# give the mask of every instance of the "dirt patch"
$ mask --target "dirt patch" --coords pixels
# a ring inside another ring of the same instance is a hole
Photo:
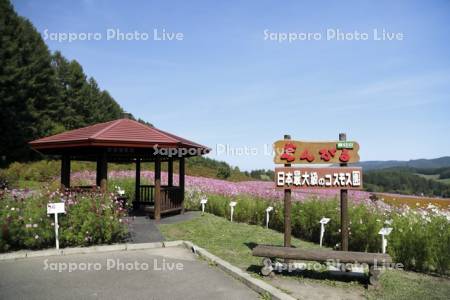
[[[276,276],[272,278],[267,278],[267,281],[271,284],[288,293],[292,296],[298,299],[302,299],[321,300],[319,299],[334,300],[355,300],[366,299],[364,287],[358,284],[343,283],[341,287],[339,283],[334,286],[325,283],[321,283],[311,280],[293,279],[280,276]]]

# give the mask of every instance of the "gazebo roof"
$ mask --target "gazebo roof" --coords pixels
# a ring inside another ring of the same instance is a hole
[[[137,148],[151,148],[155,146],[171,148],[196,148],[208,152],[210,148],[153,127],[151,127],[130,119],[119,119],[112,121],[93,125],[69,131],[35,140],[29,143],[33,149],[40,150],[50,150],[91,147]]]

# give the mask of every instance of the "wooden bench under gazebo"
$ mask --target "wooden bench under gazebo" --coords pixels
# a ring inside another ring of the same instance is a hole
[[[107,191],[108,162],[116,162],[121,163],[134,162],[136,167],[135,194],[133,201],[133,208],[138,209],[144,206],[149,208],[155,219],[159,220],[162,214],[170,212],[183,211],[185,184],[185,158],[196,156],[208,153],[210,149],[204,146],[188,140],[138,122],[130,119],[120,119],[112,121],[93,125],[43,138],[30,142],[30,146],[37,151],[47,155],[61,155],[61,188],[70,189],[70,172],[72,160],[89,161],[96,161],[96,186],[103,191]],[[141,166],[142,162],[154,162],[155,168],[154,185],[141,185]],[[161,163],[167,163],[168,177],[167,185],[161,185]],[[179,175],[178,186],[174,186],[173,173],[174,161],[179,161]]]

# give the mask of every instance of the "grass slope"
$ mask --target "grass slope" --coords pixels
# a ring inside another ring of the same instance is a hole
[[[232,223],[223,218],[209,214],[205,214],[204,216],[188,221],[181,223],[159,225],[164,236],[169,240],[188,240],[239,267],[245,269],[252,265],[261,265],[261,258],[251,256],[251,246],[258,244],[283,245],[283,235],[276,231],[268,229],[255,225],[250,225],[243,223]],[[317,248],[317,245],[294,238],[291,243],[296,247],[311,248]]]

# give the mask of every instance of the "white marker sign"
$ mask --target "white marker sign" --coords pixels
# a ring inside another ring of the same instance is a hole
[[[236,206],[237,202],[232,201],[229,205],[231,210],[230,217],[230,221],[233,222],[234,207]]]
[[[269,228],[269,214],[273,209],[272,205],[271,207],[270,205],[266,210],[266,228]]]
[[[203,215],[205,210],[205,206],[208,201],[207,198],[204,198],[200,200],[200,202],[202,206],[202,215]]]
[[[59,236],[58,229],[59,231],[58,218],[58,213],[65,213],[65,206],[63,202],[59,202],[61,203],[48,203],[47,206],[47,214],[54,214],[54,216],[55,222],[54,220],[55,228],[55,235],[56,245],[56,249],[59,250]]]
[[[47,206],[47,214],[52,214],[65,213],[65,206],[63,202],[59,203],[48,203]]]
[[[386,253],[387,241],[386,236],[387,236],[392,232],[393,228],[389,228],[385,227],[379,231],[379,233],[382,237],[382,253],[384,254]]]
[[[327,224],[330,220],[330,218],[322,218],[320,221],[321,224]]]
[[[325,229],[325,224],[327,224],[330,220],[330,218],[325,218],[325,217],[320,220],[321,227],[320,234],[320,247],[322,247],[322,245]]]

